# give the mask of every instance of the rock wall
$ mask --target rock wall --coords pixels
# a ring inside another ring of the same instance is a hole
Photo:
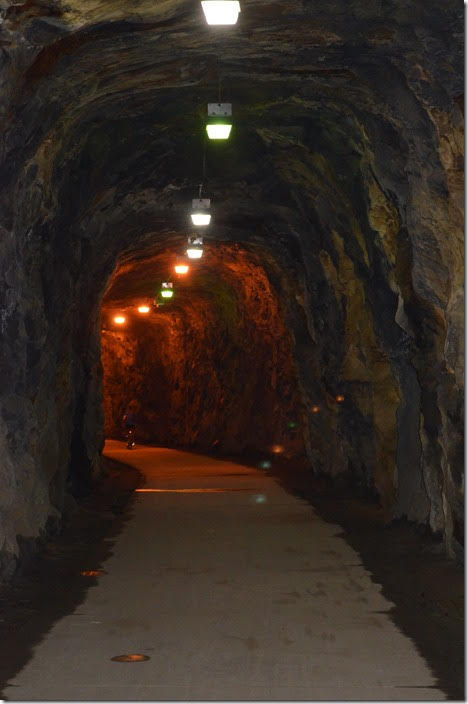
[[[143,318],[137,314],[138,297],[131,308],[132,287],[139,287],[146,277],[140,266],[125,272],[127,281],[119,285],[118,270],[115,276],[115,287],[121,295],[125,289],[127,307],[119,307],[128,316],[127,332],[116,331],[112,323],[112,311],[116,310],[112,285],[103,303],[102,357],[104,374],[104,404],[107,434],[113,437],[122,437],[121,418],[129,402],[135,400],[138,410],[138,435],[142,440],[165,445],[228,453],[262,453],[266,458],[276,451],[287,457],[299,457],[305,454],[301,420],[305,411],[297,382],[297,373],[292,356],[292,338],[285,326],[281,302],[275,294],[258,257],[235,246],[217,246],[213,251],[208,243],[203,264],[193,264],[186,279],[175,282],[175,298]],[[161,264],[156,257],[144,263],[144,268],[164,275],[165,256]]]
[[[285,364],[284,376],[264,364],[261,389],[252,391],[254,398],[276,398],[275,384],[283,384],[279,397],[289,411],[297,388],[303,409],[299,428],[313,471],[347,478],[378,497],[392,518],[407,517],[443,536],[449,555],[458,555],[463,541],[463,29],[463,6],[457,1],[416,3],[334,0],[327,4],[245,0],[240,25],[228,32],[210,33],[189,0],[139,3],[138,14],[116,3],[37,0],[23,4],[0,2],[0,119],[3,131],[0,152],[0,418],[2,453],[0,488],[0,571],[8,576],[15,568],[21,544],[59,527],[68,494],[88,492],[100,470],[99,454],[104,438],[100,363],[101,303],[116,268],[181,247],[187,234],[187,207],[202,177],[204,113],[220,87],[234,106],[235,123],[229,144],[207,145],[205,186],[213,202],[212,244],[241,245],[264,271],[294,360],[283,348],[275,367]],[[233,389],[247,369],[249,356],[235,340],[242,333],[253,350],[262,326],[255,315],[238,319],[227,329],[230,291],[236,291],[237,304],[251,295],[231,278],[225,292],[214,269],[205,283],[206,296],[180,306],[181,321],[173,339],[192,329],[198,357],[206,346],[217,350],[220,320],[234,359],[212,361],[217,373],[209,380],[210,398],[202,409],[198,392],[182,397],[183,360],[178,371],[162,358],[160,366],[173,387],[171,417],[183,418],[184,441],[206,447],[217,439],[228,447],[243,446],[245,408],[231,396],[225,401],[235,420],[222,441],[221,425],[212,433],[204,419],[193,435],[189,418],[194,410],[212,416],[223,385]],[[270,418],[264,439],[280,432],[286,418]],[[277,349],[281,326],[273,325],[268,349]]]

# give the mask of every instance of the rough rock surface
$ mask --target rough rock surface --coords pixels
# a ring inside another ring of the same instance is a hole
[[[292,357],[291,335],[285,328],[282,307],[269,282],[261,261],[255,255],[231,246],[210,244],[206,247],[203,261],[193,263],[187,277],[174,277],[175,298],[153,310],[154,297],[175,262],[174,254],[166,253],[123,266],[116,274],[103,303],[102,357],[104,376],[104,403],[107,437],[122,437],[121,419],[129,401],[135,401],[138,439],[165,445],[233,453],[280,454],[286,458],[305,454],[301,430],[305,411],[297,384],[297,374]],[[116,312],[123,313],[128,320],[124,330],[118,329],[112,320]],[[148,303],[150,314],[141,315],[136,311],[140,303]]]
[[[8,575],[14,569],[21,541],[33,540],[59,523],[68,490],[85,493],[99,471],[104,422],[101,400],[100,301],[118,264],[180,248],[187,231],[186,210],[201,178],[205,105],[221,96],[234,104],[234,129],[230,143],[207,146],[207,189],[213,202],[212,242],[238,243],[265,272],[284,321],[272,330],[271,345],[282,326],[290,332],[281,354],[298,377],[285,373],[283,382],[304,409],[300,430],[313,471],[347,477],[379,496],[391,516],[418,521],[443,537],[450,555],[458,554],[463,538],[463,348],[463,5],[458,1],[413,3],[400,0],[332,0],[326,4],[289,0],[243,0],[239,24],[230,28],[207,28],[198,3],[191,0],[138,1],[132,4],[91,0],[0,0],[0,118],[3,134],[0,151],[1,445],[0,538],[1,572]],[[194,327],[211,314],[200,299],[179,312]],[[209,275],[207,299],[214,300],[221,286],[214,270]],[[262,388],[270,387],[273,371],[269,369]],[[214,330],[199,330],[199,343]]]

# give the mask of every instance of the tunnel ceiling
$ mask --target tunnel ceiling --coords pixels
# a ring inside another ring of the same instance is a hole
[[[345,237],[347,253],[365,269],[383,259],[369,277],[386,278],[396,255],[395,229],[408,227],[417,255],[411,274],[416,294],[445,307],[453,293],[445,275],[435,274],[431,263],[434,250],[446,271],[455,266],[459,253],[446,245],[440,233],[450,196],[456,209],[460,205],[450,187],[460,189],[456,163],[460,142],[448,133],[450,121],[460,126],[460,97],[463,90],[460,8],[458,3],[354,2],[244,2],[238,25],[229,28],[207,27],[198,1],[140,2],[133,7],[113,2],[29,2],[18,4],[3,0],[2,45],[2,123],[5,134],[2,171],[4,223],[8,231],[14,221],[26,230],[32,228],[51,246],[56,259],[70,258],[77,270],[82,260],[88,270],[90,251],[99,247],[100,255],[89,274],[104,284],[121,252],[154,246],[155,241],[179,245],[187,227],[187,208],[202,178],[205,105],[220,98],[233,103],[234,129],[228,144],[207,145],[205,190],[211,197],[215,225],[209,234],[213,239],[258,242],[277,250],[279,258],[310,270],[309,253],[334,250],[333,231]],[[434,200],[436,216],[424,217],[428,197]],[[70,252],[78,242],[80,251]]]
[[[295,2],[244,2],[238,25],[228,28],[207,27],[198,1],[139,2],[130,13],[126,4],[98,2],[29,2],[17,5],[4,0],[3,41],[3,89],[10,100],[3,103],[3,123],[7,130],[7,177],[13,178],[16,165],[27,162],[39,169],[42,188],[51,194],[49,208],[58,209],[65,225],[73,208],[73,226],[89,236],[104,226],[111,226],[116,237],[116,223],[109,218],[109,207],[126,230],[133,224],[132,238],[154,225],[154,217],[163,209],[165,226],[184,227],[187,198],[201,177],[203,123],[207,102],[217,100],[220,81],[222,99],[234,103],[234,132],[229,144],[208,149],[207,183],[217,209],[216,216],[221,235],[255,211],[259,221],[280,219],[289,230],[300,216],[331,217],[323,211],[332,206],[334,219],[346,218],[347,200],[355,198],[375,172],[382,186],[393,189],[398,199],[401,174],[414,160],[413,170],[429,162],[434,172],[441,169],[435,146],[438,113],[460,97],[463,77],[454,69],[461,59],[458,3],[352,2],[317,3]],[[445,185],[440,174],[438,188],[442,196]],[[174,211],[172,221],[167,218],[169,208]]]
[[[203,257],[199,260],[190,260],[184,256],[186,245],[186,239],[182,237],[175,241],[171,248],[164,247],[159,253],[154,254],[154,248],[148,247],[143,252],[122,257],[116,270],[110,280],[102,304],[103,321],[112,325],[111,316],[119,311],[127,313],[135,318],[140,318],[137,309],[140,303],[152,307],[152,314],[145,321],[153,321],[155,315],[178,311],[200,299],[208,299],[213,291],[209,283],[216,280],[235,289],[248,288],[259,283],[260,278],[264,278],[263,285],[270,286],[264,270],[274,268],[272,257],[258,249],[248,249],[236,243],[221,243],[204,236],[205,243]],[[164,301],[160,294],[162,283],[168,281],[173,283],[174,297],[169,301]],[[182,261],[190,266],[187,275],[178,275],[174,270],[174,266]]]
[[[91,0],[0,0],[0,120],[3,135],[0,150],[0,265],[3,452],[7,476],[3,498],[8,515],[22,515],[6,522],[4,552],[17,554],[16,535],[36,535],[63,507],[68,475],[83,471],[98,475],[102,437],[100,337],[112,305],[133,305],[150,266],[156,279],[186,240],[190,200],[197,196],[205,158],[204,195],[211,197],[213,221],[206,238],[206,257],[190,292],[183,284],[173,310],[187,316],[218,298],[221,279],[243,298],[251,269],[269,292],[267,318],[280,320],[270,341],[288,340],[281,358],[298,383],[295,390],[284,380],[288,408],[301,407],[301,436],[314,471],[348,477],[377,496],[393,518],[405,516],[444,536],[451,555],[462,541],[463,287],[463,6],[460,1],[334,0],[327,2],[244,0],[237,26],[207,27],[198,0],[122,3]],[[206,104],[220,100],[233,103],[233,132],[227,143],[203,145]],[[236,279],[226,263],[243,262]],[[249,342],[254,347],[263,325],[259,323]],[[170,320],[166,309],[153,318]],[[16,467],[28,468],[20,481]]]

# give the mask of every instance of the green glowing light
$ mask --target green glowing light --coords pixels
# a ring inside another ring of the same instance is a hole
[[[232,124],[226,123],[211,123],[206,125],[206,128],[209,139],[214,140],[225,140],[229,138],[232,126]]]

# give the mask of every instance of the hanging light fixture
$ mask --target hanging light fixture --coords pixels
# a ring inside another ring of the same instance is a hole
[[[163,282],[162,284],[160,293],[162,298],[169,299],[173,297],[173,283],[171,282]]]
[[[210,207],[210,199],[206,198],[192,199],[192,208],[191,217],[193,225],[198,226],[208,226],[211,220]]]
[[[240,10],[240,4],[238,0],[202,0],[201,4],[206,20],[209,25],[233,25],[237,23],[238,17]]]
[[[185,258],[179,257],[181,258],[178,258],[174,267],[174,270],[176,274],[181,275],[186,275],[188,272],[190,268],[188,263],[186,262]]]
[[[206,128],[209,139],[214,140],[225,140],[229,138],[232,126],[232,120],[230,119],[232,115],[232,103],[211,103],[207,105],[208,115],[208,120]]]
[[[200,259],[203,254],[203,238],[194,236],[196,237],[188,237],[188,246],[186,252],[187,256],[191,259]]]
[[[126,317],[122,315],[116,315],[113,320],[116,324],[121,325],[125,324],[126,320]]]
[[[151,308],[147,305],[140,305],[138,308],[138,312],[142,314],[146,314],[149,313],[150,309]]]

